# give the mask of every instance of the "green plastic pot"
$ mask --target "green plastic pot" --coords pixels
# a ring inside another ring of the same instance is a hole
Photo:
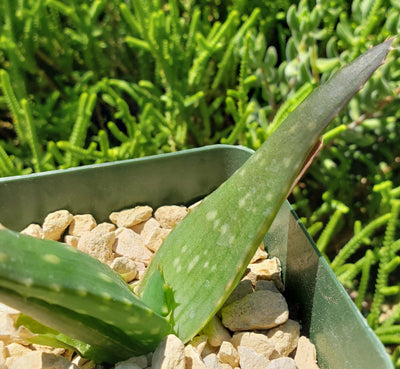
[[[124,161],[28,175],[0,179],[0,222],[11,229],[21,230],[31,223],[42,223],[47,213],[60,209],[67,209],[73,213],[91,213],[99,222],[107,220],[110,212],[145,203],[155,208],[167,204],[190,204],[202,198],[215,189],[248,159],[252,151],[244,147],[221,145],[215,145],[180,152]],[[384,369],[393,367],[384,347],[359,312],[324,259],[318,252],[312,240],[287,201],[280,211],[265,239],[265,243],[270,255],[279,257],[282,264],[285,292],[293,316],[300,320],[303,332],[316,344],[318,360],[321,369]]]

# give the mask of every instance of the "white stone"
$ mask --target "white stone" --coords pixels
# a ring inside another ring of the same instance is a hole
[[[197,350],[200,355],[202,355],[203,349],[206,347],[208,339],[207,335],[203,334],[196,336],[191,340],[189,344]]]
[[[188,209],[183,206],[169,205],[167,206],[163,206],[157,209],[154,215],[155,219],[159,222],[162,227],[165,228],[171,229],[175,227],[177,223],[178,223],[188,214]]]
[[[137,270],[136,263],[132,260],[126,257],[116,257],[112,262],[110,266],[111,268],[122,276],[126,282],[129,282],[136,278],[137,273]]]
[[[80,237],[78,237],[70,235],[65,235],[64,240],[65,243],[76,248],[77,248],[79,241]]]
[[[229,342],[227,341],[223,341],[221,345],[219,351],[217,355],[219,362],[228,364],[233,368],[238,366],[239,364],[239,354],[235,347]]]
[[[32,351],[24,355],[14,358],[6,358],[6,364],[9,369],[73,369],[79,369],[78,367],[63,357],[48,353],[37,351]]]
[[[79,214],[73,216],[73,219],[70,225],[69,224],[68,232],[70,235],[80,237],[84,232],[89,231],[96,227],[97,224],[95,219],[94,218],[91,214]]]
[[[23,234],[27,235],[41,239],[43,238],[44,234],[43,235],[43,230],[41,226],[37,224],[31,224],[21,231],[21,234]]]
[[[100,234],[112,232],[116,230],[116,226],[114,224],[106,222],[104,222],[99,224],[90,231],[93,233],[95,233]]]
[[[191,345],[187,345],[184,350],[185,354],[185,361],[186,369],[206,369],[206,367],[200,356],[200,355],[196,348]]]
[[[283,290],[283,284],[281,278],[281,267],[279,259],[275,257],[274,258],[263,260],[260,262],[252,264],[248,266],[249,271],[243,279],[250,279],[255,287],[256,282],[260,280],[270,280],[274,281],[277,286],[280,290]]]
[[[259,290],[236,301],[229,305],[225,306],[221,309],[222,321],[223,325],[232,331],[241,331],[258,329],[261,330],[271,328],[281,324],[287,321],[289,314],[288,307],[285,298],[279,293],[267,290]]]
[[[265,369],[297,369],[295,361],[291,358],[287,357],[281,357],[270,361],[270,362]]]
[[[152,360],[152,369],[185,369],[185,360],[184,345],[180,339],[174,335],[171,334],[164,338],[155,351]]]
[[[113,232],[102,233],[101,236],[98,232],[88,231],[83,233],[78,242],[77,249],[81,251],[89,254],[101,261],[107,263],[112,261],[113,257],[112,251],[115,240],[115,233]]]
[[[264,244],[262,243],[257,249],[250,262],[250,264],[251,264],[267,259],[268,255],[264,248]]]
[[[237,347],[240,358],[240,368],[243,369],[265,369],[269,362],[263,355],[258,353],[254,350],[252,348],[241,346]]]
[[[219,347],[222,343],[224,341],[228,341],[232,338],[231,337],[228,331],[221,323],[218,317],[214,316],[210,321],[203,329],[202,333],[206,335],[207,335],[209,344],[214,347]]]
[[[137,206],[130,209],[126,209],[119,212],[114,212],[110,214],[109,219],[115,224],[119,227],[124,227],[128,228],[145,221],[149,219],[152,215],[153,211],[151,207],[147,206]]]
[[[125,369],[125,368],[123,365],[128,364],[135,365],[141,369],[143,369],[147,367],[148,365],[148,360],[146,356],[147,355],[142,355],[138,356],[132,357],[124,361],[122,361],[116,364],[115,369]],[[126,369],[130,368],[128,367],[126,368]]]
[[[127,228],[119,228],[116,232],[117,235],[113,249],[116,254],[130,258],[136,261],[144,263],[146,265],[148,265],[153,256],[153,254],[150,250],[145,247],[143,238],[138,234],[132,230]]]
[[[73,216],[69,211],[65,210],[58,210],[47,215],[42,226],[43,232],[43,238],[47,239],[56,240],[56,241],[60,240],[61,236],[70,224],[72,222]]]
[[[319,366],[317,364],[316,354],[316,350],[314,345],[307,337],[301,336],[298,341],[296,352],[294,359],[297,365],[297,369],[319,369]]]
[[[298,341],[300,336],[300,325],[298,322],[289,319],[288,321],[281,325],[275,328],[270,330],[267,335],[269,340],[274,346],[274,352],[271,354],[270,359],[273,359],[284,356],[288,356],[297,346]]]
[[[272,342],[271,343],[266,334],[255,332],[240,332],[234,334],[231,340],[232,345],[237,348],[240,346],[250,348],[267,359],[269,358],[275,347]]]
[[[216,354],[215,353],[211,353],[209,354],[203,358],[203,361],[206,367],[206,369],[218,369],[218,359]]]

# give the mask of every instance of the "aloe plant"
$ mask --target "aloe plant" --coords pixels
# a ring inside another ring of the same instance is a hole
[[[269,138],[244,165],[188,215],[170,234],[154,257],[140,286],[138,297],[132,292],[119,275],[93,258],[71,247],[50,241],[36,239],[8,230],[0,230],[0,300],[24,312],[20,322],[38,333],[36,342],[77,349],[81,354],[98,362],[113,362],[132,356],[152,351],[166,334],[173,333],[186,342],[202,329],[222,305],[241,278],[249,262],[291,189],[296,179],[330,121],[361,87],[383,62],[391,48],[392,40],[388,40],[371,49],[337,73],[325,84],[315,90],[283,121]]]

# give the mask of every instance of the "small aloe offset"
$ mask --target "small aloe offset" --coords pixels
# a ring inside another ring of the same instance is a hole
[[[325,84],[315,90],[283,121],[269,138],[241,168],[188,215],[170,234],[154,257],[140,286],[138,296],[134,294],[120,276],[107,266],[69,246],[50,241],[36,239],[7,230],[0,231],[0,301],[18,309],[24,313],[18,321],[37,333],[36,342],[75,348],[83,355],[98,362],[113,362],[152,351],[167,334],[174,333],[186,342],[201,330],[219,309],[240,280],[248,264],[301,171],[307,159],[330,121],[360,88],[383,62],[391,48],[392,40],[388,40],[371,49],[337,73]]]

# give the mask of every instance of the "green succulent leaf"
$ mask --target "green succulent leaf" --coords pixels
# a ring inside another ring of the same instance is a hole
[[[71,247],[54,241],[42,240],[3,229],[0,233],[0,300],[37,320],[43,324],[71,337],[70,344],[77,340],[89,345],[85,355],[99,362],[113,362],[154,350],[163,337],[172,331],[167,319],[154,312],[140,300],[134,294],[120,276],[107,266],[94,258]],[[83,347],[75,347],[80,351]]]
[[[391,47],[391,39],[371,49],[338,72],[325,84],[316,89],[291,113],[248,161],[215,191],[206,198],[171,232],[154,258],[138,291],[144,296],[154,273],[162,269],[165,283],[173,288],[176,307],[171,314],[175,331],[183,341],[189,340],[204,326],[219,309],[237,284],[256,250],[289,192],[307,157],[329,123],[339,111],[364,84],[375,70],[382,64]]]

